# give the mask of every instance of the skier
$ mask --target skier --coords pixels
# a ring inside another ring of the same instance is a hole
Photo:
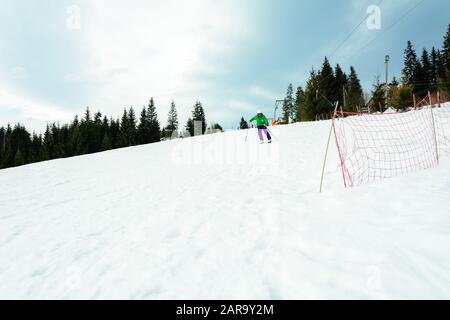
[[[260,111],[259,111],[256,116],[254,116],[251,120],[250,118],[250,122],[256,121],[257,122],[258,134],[260,141],[261,144],[264,143],[263,132],[266,134],[268,140],[268,144],[272,142],[271,134],[268,131],[267,127],[269,124],[269,122],[265,115]]]

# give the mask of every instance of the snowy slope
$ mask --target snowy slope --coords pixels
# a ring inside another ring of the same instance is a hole
[[[214,299],[397,298],[450,298],[450,183],[448,176],[450,161],[444,159],[438,168],[348,190],[343,190],[335,149],[332,145],[326,176],[324,193],[318,194],[319,177],[330,122],[292,124],[273,130],[279,140],[271,145],[258,145],[255,132],[251,130],[247,144],[244,130],[136,147],[62,160],[53,161],[0,171],[0,298],[51,298]]]

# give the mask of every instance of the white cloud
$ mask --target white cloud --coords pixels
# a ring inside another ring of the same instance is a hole
[[[239,54],[239,43],[253,35],[249,5],[237,0],[214,2],[207,0],[170,0],[166,1],[146,0],[115,1],[98,0],[94,1],[80,0],[78,4],[83,27],[76,32],[68,32],[64,35],[69,42],[79,43],[79,60],[76,71],[68,67],[67,72],[60,80],[63,85],[82,85],[79,90],[89,89],[80,93],[87,95],[83,98],[92,108],[113,116],[120,116],[123,108],[132,105],[139,109],[153,95],[157,104],[160,122],[165,123],[170,102],[174,98],[180,115],[180,124],[184,125],[196,100],[202,101],[206,109],[209,120],[218,122],[224,121],[219,117],[227,107],[227,100],[217,94],[216,82],[211,79],[230,73],[220,61],[225,62]],[[0,87],[3,95],[0,99],[0,106],[15,109],[20,116],[17,120],[23,122],[24,118],[49,121],[70,119],[62,106],[57,106],[37,101],[25,91],[11,90],[17,87],[12,75],[1,82],[8,84],[10,88]],[[16,80],[29,77],[25,69],[18,67],[10,71]],[[67,107],[73,101],[67,101]]]
[[[10,88],[8,88],[4,85],[0,84],[0,123],[10,122],[9,119],[2,119],[2,114],[7,110],[12,110],[19,115],[18,116],[16,121],[26,125],[31,129],[40,132],[48,122],[67,121],[71,119],[73,115],[62,108],[48,103],[27,98]]]
[[[250,93],[255,96],[258,97],[263,98],[270,101],[275,102],[273,101],[277,100],[277,95],[269,90],[268,89],[264,89],[260,87],[256,86],[254,86],[250,88]]]
[[[240,2],[234,1],[220,4],[205,0],[186,1],[182,0],[162,1],[151,1],[137,0],[129,2],[120,2],[100,0],[86,3],[82,11],[88,17],[83,17],[83,30],[85,37],[85,44],[90,53],[90,58],[78,75],[68,75],[66,81],[86,81],[95,82],[98,88],[93,99],[94,107],[116,114],[126,105],[133,105],[139,107],[147,101],[150,96],[155,97],[158,106],[163,106],[159,112],[160,120],[164,122],[171,99],[175,99],[183,123],[189,115],[195,100],[199,99],[206,104],[215,100],[213,94],[208,89],[209,83],[197,80],[196,75],[216,75],[228,72],[219,65],[210,63],[211,57],[226,57],[236,52],[232,45],[233,41],[249,35],[248,21],[240,8],[236,7]]]
[[[74,73],[69,73],[71,74],[66,74],[63,79],[64,82],[67,83],[79,83],[83,81],[82,75]]]
[[[12,67],[9,71],[11,78],[15,80],[25,80],[29,78],[29,75],[27,71],[24,67],[18,66],[14,66],[16,67]]]

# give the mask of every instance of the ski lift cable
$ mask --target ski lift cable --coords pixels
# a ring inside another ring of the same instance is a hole
[[[389,31],[405,18],[424,2],[425,2],[425,0],[421,0],[392,24],[379,35],[372,40],[362,48],[362,49],[358,51],[361,52],[366,49],[382,36]],[[325,78],[321,79],[315,86],[318,91],[318,86],[329,77],[332,75],[329,75]],[[333,105],[323,94],[319,92],[322,96],[328,100],[331,105]],[[361,24],[368,18],[366,17]],[[356,30],[359,26],[354,29]],[[381,4],[382,0],[380,3]]]
[[[329,56],[330,59],[351,37],[356,31],[370,16],[370,14],[367,14],[361,22],[350,32],[347,36],[334,50]],[[382,4],[384,0],[382,0],[377,4],[378,8]]]
[[[367,20],[370,15],[371,14],[367,14],[364,18],[349,34],[335,49],[329,56],[330,58],[335,55],[338,50],[344,45],[346,41],[350,39],[351,37],[362,24]],[[326,79],[330,77],[332,75],[329,75],[324,78],[323,78],[316,84],[315,85],[316,90],[332,105],[334,105],[331,101],[322,94],[318,89],[319,85],[323,83]],[[384,0],[380,0],[380,2],[376,5],[380,7]]]
[[[410,14],[424,2],[426,1],[424,0],[420,0],[420,1],[398,19],[392,24],[387,28],[380,34],[363,47],[360,51],[361,52],[365,50],[367,48],[373,43],[394,27],[405,18]]]

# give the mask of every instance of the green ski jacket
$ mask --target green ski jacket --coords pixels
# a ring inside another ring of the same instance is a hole
[[[263,115],[260,117],[257,115],[255,115],[251,120],[250,118],[250,122],[256,121],[257,122],[257,126],[262,126],[266,125],[269,126],[269,124],[268,120],[265,115]]]

